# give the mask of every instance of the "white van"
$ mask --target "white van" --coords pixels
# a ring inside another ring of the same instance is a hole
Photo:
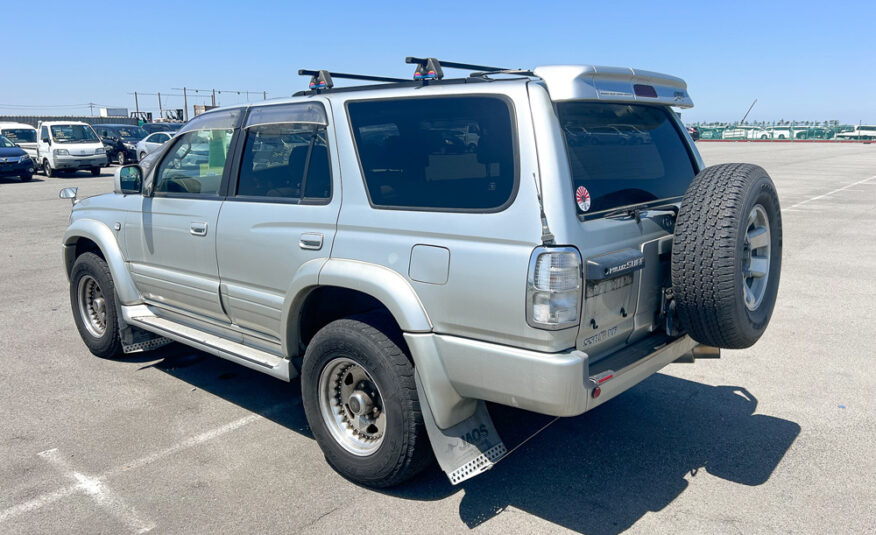
[[[0,122],[0,135],[4,136],[24,150],[33,161],[37,163],[37,130],[29,124],[12,122]]]
[[[82,122],[59,122],[54,121],[40,123],[37,145],[37,161],[46,176],[51,178],[60,172],[90,169],[93,176],[98,176],[103,166],[107,165],[106,152],[103,143],[89,124]]]

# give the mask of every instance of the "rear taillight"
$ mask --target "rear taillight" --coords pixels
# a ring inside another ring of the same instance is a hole
[[[530,326],[541,329],[555,330],[573,327],[579,323],[581,301],[582,273],[580,253],[574,248],[562,247],[551,248],[539,247],[533,251],[530,262],[527,290],[527,321]]]

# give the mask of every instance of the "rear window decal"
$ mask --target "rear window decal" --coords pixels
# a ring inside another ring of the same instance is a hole
[[[587,189],[583,186],[579,186],[576,191],[576,201],[578,206],[582,212],[586,212],[590,209],[591,201],[590,195]]]

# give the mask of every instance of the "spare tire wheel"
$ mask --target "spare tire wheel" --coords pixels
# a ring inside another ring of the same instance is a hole
[[[686,191],[677,217],[671,263],[671,276],[676,309],[681,326],[695,341],[711,346],[732,349],[746,348],[754,344],[765,331],[774,308],[780,277],[782,240],[780,206],[774,183],[763,168],[749,164],[723,164],[704,169],[694,179]]]

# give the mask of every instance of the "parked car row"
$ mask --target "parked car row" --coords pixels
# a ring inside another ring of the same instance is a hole
[[[41,171],[48,177],[61,173],[79,170],[90,170],[95,177],[100,174],[100,168],[115,163],[122,165],[138,161],[171,139],[182,123],[148,123],[142,127],[128,124],[101,124],[93,126],[80,121],[50,121],[39,123],[37,129],[28,124],[4,122],[0,123],[0,136],[4,139],[0,145],[0,176],[19,176],[24,180],[29,180],[34,173]],[[18,150],[24,154],[28,163],[20,156]]]
[[[19,177],[21,181],[30,181],[35,171],[34,162],[25,150],[5,136],[0,135],[0,177]]]

